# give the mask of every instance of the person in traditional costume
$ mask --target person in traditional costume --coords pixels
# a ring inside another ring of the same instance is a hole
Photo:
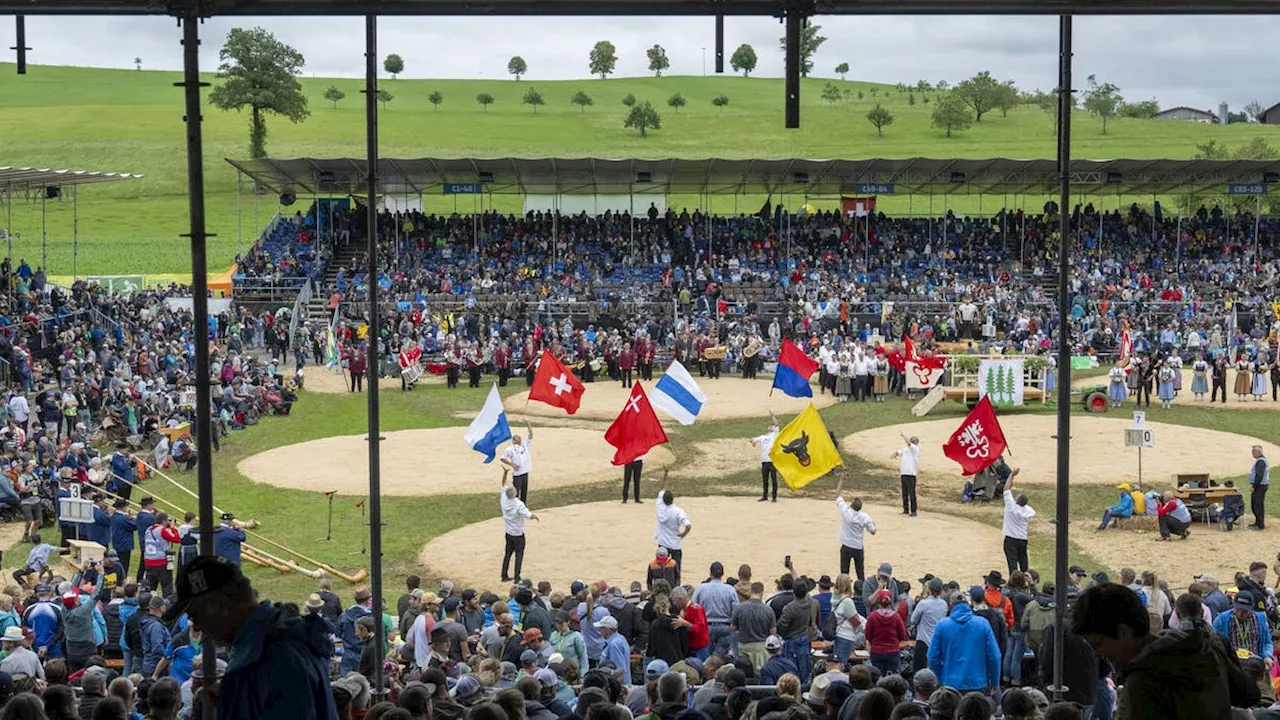
[[[1204,395],[1209,392],[1209,364],[1202,356],[1193,362],[1192,369],[1192,392],[1195,400],[1200,401],[1204,401]]]
[[[1108,373],[1109,381],[1109,398],[1112,407],[1119,407],[1127,398],[1127,382],[1128,375],[1118,362],[1117,362]]]
[[[1267,353],[1264,351],[1260,351],[1255,355],[1255,360],[1252,364],[1253,373],[1251,390],[1255,401],[1263,401],[1267,392],[1267,383],[1270,369],[1269,367]]]
[[[873,392],[876,402],[884,402],[889,390],[889,372],[890,368],[888,360],[882,353],[876,356],[873,375]]]
[[[854,360],[846,344],[837,355],[835,394],[839,402],[847,402],[853,391]]]
[[[1170,409],[1175,395],[1174,384],[1174,379],[1177,373],[1167,360],[1157,371],[1157,393],[1161,403],[1161,407],[1165,409]]]
[[[1180,392],[1183,384],[1182,371],[1183,363],[1182,358],[1175,353],[1170,355],[1167,361],[1169,366],[1174,370],[1173,389],[1175,393]]]
[[[1057,387],[1057,359],[1053,354],[1049,354],[1047,358],[1047,364],[1045,370],[1045,376],[1044,391],[1046,394],[1054,392]]]
[[[1245,361],[1241,356],[1235,363],[1234,394],[1237,396],[1237,400],[1243,402],[1250,393],[1251,387],[1251,380],[1252,370],[1249,363]]]

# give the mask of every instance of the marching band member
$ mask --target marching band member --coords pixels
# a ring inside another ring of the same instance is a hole
[[[640,331],[635,343],[634,351],[635,349],[636,362],[639,372],[640,379],[644,381],[652,381],[652,369],[655,351],[654,344],[646,331]]]
[[[632,384],[632,373],[634,368],[636,355],[630,343],[626,343],[620,353],[618,353],[617,366],[622,388],[630,388]]]
[[[447,339],[444,354],[444,358],[446,365],[446,373],[447,387],[452,390],[458,386],[459,376],[462,362],[461,353],[455,335],[450,334]]]
[[[401,373],[402,391],[411,391],[422,373],[418,363],[422,352],[415,344],[405,342],[398,357],[398,361]]]
[[[474,388],[479,388],[482,373],[483,357],[483,351],[480,342],[478,341],[469,346],[465,352],[464,356],[468,373],[469,381],[469,387]]]
[[[511,373],[512,359],[512,352],[508,343],[504,341],[500,343],[493,353],[493,360],[499,380],[499,386],[506,387],[509,378]]]
[[[522,351],[522,355],[521,359],[525,372],[526,383],[528,387],[532,387],[534,377],[539,356],[535,349],[534,344],[532,339],[526,339]]]

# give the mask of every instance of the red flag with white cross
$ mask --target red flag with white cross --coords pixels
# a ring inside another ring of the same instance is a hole
[[[529,392],[529,400],[542,402],[563,409],[570,415],[576,413],[586,387],[561,363],[548,350],[543,350],[539,365]]]
[[[669,441],[641,385],[637,380],[632,389],[627,402],[618,417],[605,433],[605,440],[617,449],[611,463],[616,466],[626,465],[649,452],[654,447]]]
[[[1007,450],[1007,444],[988,396],[983,396],[961,425],[943,446],[944,454],[961,465],[965,476],[973,475],[993,464]]]

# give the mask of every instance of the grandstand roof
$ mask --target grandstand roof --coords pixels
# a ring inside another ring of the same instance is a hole
[[[864,193],[887,194],[1045,194],[1057,192],[1059,182],[1055,159],[937,159],[923,158],[843,160],[782,159],[766,160],[741,159],[465,158],[381,159],[378,164],[379,185],[383,194],[471,194],[474,188],[447,186],[480,184],[483,193],[533,195],[787,194],[832,195]],[[1232,184],[1260,184],[1280,174],[1280,161],[1226,160],[1113,159],[1072,161],[1071,173],[1074,190],[1088,194],[1146,195],[1221,190]],[[226,160],[260,184],[278,193],[311,195],[363,193],[366,163],[363,158]],[[892,184],[894,189],[857,187]]]
[[[62,187],[83,184],[142,178],[139,174],[87,171],[66,169],[60,170],[2,166],[0,170],[0,193],[17,192],[48,187]]]
[[[792,6],[817,15],[932,14],[1114,15],[1119,14],[1274,14],[1277,6],[1272,0],[549,0],[200,0],[198,4],[201,16],[234,15],[547,15],[710,16],[715,14],[773,16]],[[170,15],[181,14],[196,0],[0,0],[0,14],[99,14]]]

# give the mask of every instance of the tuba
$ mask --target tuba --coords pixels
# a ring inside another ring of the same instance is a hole
[[[753,338],[744,349],[742,353],[743,357],[748,358],[754,357],[759,353],[763,346],[763,342],[757,338]]]
[[[728,352],[727,346],[721,345],[705,348],[703,357],[707,360],[723,360]]]

